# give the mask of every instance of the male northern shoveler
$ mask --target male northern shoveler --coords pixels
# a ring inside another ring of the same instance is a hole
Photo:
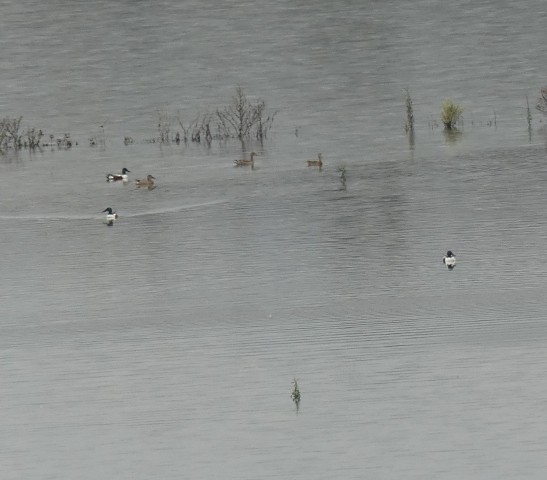
[[[443,258],[443,262],[449,269],[453,269],[455,267],[456,263],[456,258],[452,251],[449,250]]]
[[[127,183],[128,179],[127,173],[131,173],[129,172],[131,171],[124,167],[121,174],[108,174],[107,173],[106,178],[108,182],[116,181],[120,181],[120,180]]]
[[[113,212],[113,210],[111,207],[107,207],[106,209],[101,212],[103,213],[107,212],[106,218],[106,222],[109,226],[113,225],[114,220],[118,220],[118,216],[116,212]]]
[[[257,154],[254,151],[250,153],[250,159],[242,159],[234,160],[234,165],[238,167],[241,166],[251,166],[252,170],[254,167],[254,158]]]
[[[154,183],[155,177],[149,174],[150,175],[147,175],[146,179],[137,179],[135,182],[137,187],[145,187],[151,190],[154,186],[155,182]]]
[[[322,168],[323,163],[322,160],[322,153],[318,153],[318,160],[307,160],[307,166],[310,167],[315,166],[319,167],[319,170],[323,169]]]

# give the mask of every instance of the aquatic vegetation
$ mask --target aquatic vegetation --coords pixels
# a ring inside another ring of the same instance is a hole
[[[530,107],[528,96],[526,96],[527,110],[526,118],[527,122],[527,127],[529,140],[531,143],[532,137],[532,121],[533,119]],[[547,97],[547,90],[546,88],[545,96]]]
[[[56,146],[60,149],[67,149],[78,143],[73,141],[69,133],[65,133],[63,137],[56,138],[53,134],[49,134],[50,142],[42,143],[42,139],[45,135],[42,129],[28,126],[24,132],[21,129],[23,117],[21,116],[17,118],[6,117],[0,120],[0,154],[4,153],[9,149],[17,150],[24,149],[32,150],[39,149],[46,146],[54,147]]]
[[[406,111],[406,116],[405,131],[408,133],[412,133],[414,130],[414,122],[413,103],[408,88],[405,89],[406,95],[405,99]]]
[[[59,150],[66,150],[70,149],[74,145],[78,145],[78,142],[72,140],[70,133],[65,133],[62,137],[54,138],[56,137],[52,134],[49,135],[50,139],[50,143],[43,143],[42,146],[51,147],[53,149],[56,145]]]
[[[44,134],[40,128],[37,132],[36,128],[32,128],[28,127],[26,133],[26,139],[23,145],[30,149],[34,149],[40,146],[40,142]]]
[[[179,124],[183,132],[183,136],[182,140],[186,145],[190,139],[193,142],[200,144],[202,137],[209,145],[213,138],[211,131],[211,123],[214,115],[210,113],[198,114],[186,125],[179,111],[176,116]],[[175,138],[176,144],[180,143],[180,134],[178,131]]]
[[[63,137],[61,138],[57,138],[56,142],[59,149],[68,149],[72,147],[73,143],[73,142],[70,136],[70,133],[65,133]]]
[[[497,127],[497,115],[495,110],[493,110],[493,117],[491,120],[487,121],[486,125],[492,127],[490,126]]]
[[[322,153],[318,153],[318,159],[316,160],[307,160],[306,162],[308,167],[312,167],[315,166],[319,167],[319,171],[323,170],[322,169],[323,164],[322,159]]]
[[[169,143],[170,139],[171,119],[169,115],[166,111],[158,109],[157,111],[159,119],[158,122],[158,135],[159,133],[158,141],[161,143]]]
[[[449,130],[454,128],[461,117],[463,112],[463,108],[449,99],[448,99],[443,102],[441,113],[441,120],[444,125],[445,129]]]
[[[19,132],[23,116],[18,117],[20,118],[12,118],[6,117],[0,120],[0,150],[5,150],[9,148],[19,149],[23,147],[22,136]]]
[[[541,112],[545,115],[547,115],[547,86],[542,88],[540,92],[540,96],[537,101],[536,105],[536,109]]]
[[[293,388],[291,394],[291,398],[295,404],[298,412],[299,405],[301,398],[300,389],[299,391],[298,383],[296,378],[294,378],[292,382]]]
[[[344,191],[347,190],[347,182],[346,167],[342,165],[337,167],[337,171],[339,176],[340,184],[341,184],[340,189]]]
[[[55,138],[54,134],[49,134],[50,142],[41,144],[41,146],[46,147],[50,147],[53,149],[56,145],[59,150],[66,150],[70,149],[74,145],[78,145],[78,142],[72,140],[70,133],[66,133],[61,137]],[[91,144],[91,138],[90,141]]]
[[[172,134],[172,117],[164,110],[158,110],[158,137],[146,141],[150,143],[168,143],[173,141],[178,144],[182,142],[186,145],[189,141],[200,143],[204,140],[209,147],[213,139],[221,141],[229,139],[237,139],[243,142],[252,137],[260,142],[267,138],[277,112],[268,113],[265,102],[259,98],[254,104],[249,100],[241,87],[237,87],[231,101],[227,106],[215,109],[214,113],[207,112],[198,114],[190,121],[185,121],[179,110],[174,117],[177,121],[182,131]]]
[[[104,124],[99,126],[100,130],[100,132],[88,138],[89,142],[89,146],[93,147],[100,146],[101,148],[105,148],[106,146],[106,137],[105,133]]]
[[[238,86],[230,104],[227,106],[216,110],[216,118],[219,137],[230,138],[237,138],[242,141],[252,136],[261,141],[265,139],[273,123],[276,113],[267,114],[266,103],[259,98],[255,105],[249,101],[242,87]]]
[[[254,104],[249,100],[242,87],[237,87],[231,101],[227,106],[216,109],[214,113],[199,113],[190,121],[186,122],[179,111],[173,117],[166,111],[162,109],[157,109],[158,119],[158,136],[148,140],[147,143],[158,143],[163,144],[173,142],[177,144],[191,142],[200,143],[204,139],[208,146],[213,139],[222,140],[234,138],[243,141],[253,137],[261,142],[266,138],[272,126],[277,112],[268,113],[265,102],[259,98]],[[173,118],[176,119],[182,131],[182,135],[177,131],[173,136],[172,129]]]

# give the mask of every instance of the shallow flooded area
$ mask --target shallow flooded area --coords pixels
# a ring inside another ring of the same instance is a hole
[[[533,107],[545,79],[544,27],[547,8],[542,1],[469,3],[461,0],[433,9],[430,2],[324,2],[164,2],[136,7],[132,2],[70,4],[5,1],[1,8],[0,117],[23,117],[23,126],[41,128],[55,145],[0,154],[0,233],[4,252],[0,290],[0,424],[0,476],[4,479],[39,478],[72,479],[286,478],[309,479],[486,479],[543,478],[547,465],[545,446],[547,338],[545,288],[547,269],[541,259],[547,237],[545,117]],[[261,97],[276,117],[266,141],[158,142],[158,120],[169,121],[172,135],[198,115],[226,106],[239,85],[253,102]],[[464,106],[463,120],[455,133],[444,133],[438,116],[446,97]],[[413,98],[415,135],[405,133],[405,88]],[[127,182],[106,182],[106,174],[129,170]],[[456,254],[457,264],[451,271],[441,262],[448,249]],[[154,188],[137,188],[134,180],[154,176]],[[298,408],[290,397],[296,377],[301,397]],[[253,167],[233,163],[256,151]],[[68,133],[74,144],[67,149],[55,143]],[[105,221],[108,206],[119,215],[109,227]],[[526,97],[533,115],[528,129]],[[321,154],[323,164],[307,166]]]

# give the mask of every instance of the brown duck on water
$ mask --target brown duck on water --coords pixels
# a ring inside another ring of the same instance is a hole
[[[155,181],[155,177],[149,174],[150,175],[147,175],[146,179],[137,179],[135,182],[137,187],[145,187],[149,189],[153,188],[155,184],[154,179]]]
[[[254,158],[257,154],[254,151],[250,153],[250,159],[242,159],[234,160],[234,165],[239,167],[240,166],[251,166],[252,170],[254,167]]]

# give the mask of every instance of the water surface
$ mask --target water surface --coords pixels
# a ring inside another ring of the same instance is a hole
[[[57,136],[69,132],[78,145],[67,151],[55,149],[0,155],[0,230],[4,253],[0,295],[0,379],[2,384],[0,470],[4,479],[35,478],[211,478],[540,479],[546,470],[545,395],[546,342],[544,286],[547,270],[540,260],[547,236],[544,118],[534,111],[531,132],[526,125],[526,95],[532,105],[545,77],[544,28],[547,8],[541,1],[432,4],[428,1],[404,2],[198,2],[27,2],[1,2],[0,111]],[[238,142],[162,146],[145,141],[157,135],[158,110],[186,120],[226,104],[238,85],[279,113],[266,143],[246,145],[259,153],[254,171],[232,167],[244,152]],[[445,136],[437,125],[440,105],[447,96],[464,105],[464,124],[458,136]],[[405,133],[404,88],[411,92],[417,117],[414,144]],[[104,175],[126,166],[132,171],[128,185],[106,183]],[[154,191],[136,189],[132,181],[151,172],[158,180]],[[101,211],[111,205],[121,216],[113,227],[104,226]],[[292,378],[298,377],[302,398],[298,413],[290,398]],[[450,272],[440,262],[447,249],[455,251],[459,264]],[[304,165],[322,151],[326,164],[321,172]],[[347,190],[341,190],[338,166],[347,167]],[[89,137],[105,138],[105,146],[89,147]],[[132,136],[136,142],[124,147],[123,136]]]

